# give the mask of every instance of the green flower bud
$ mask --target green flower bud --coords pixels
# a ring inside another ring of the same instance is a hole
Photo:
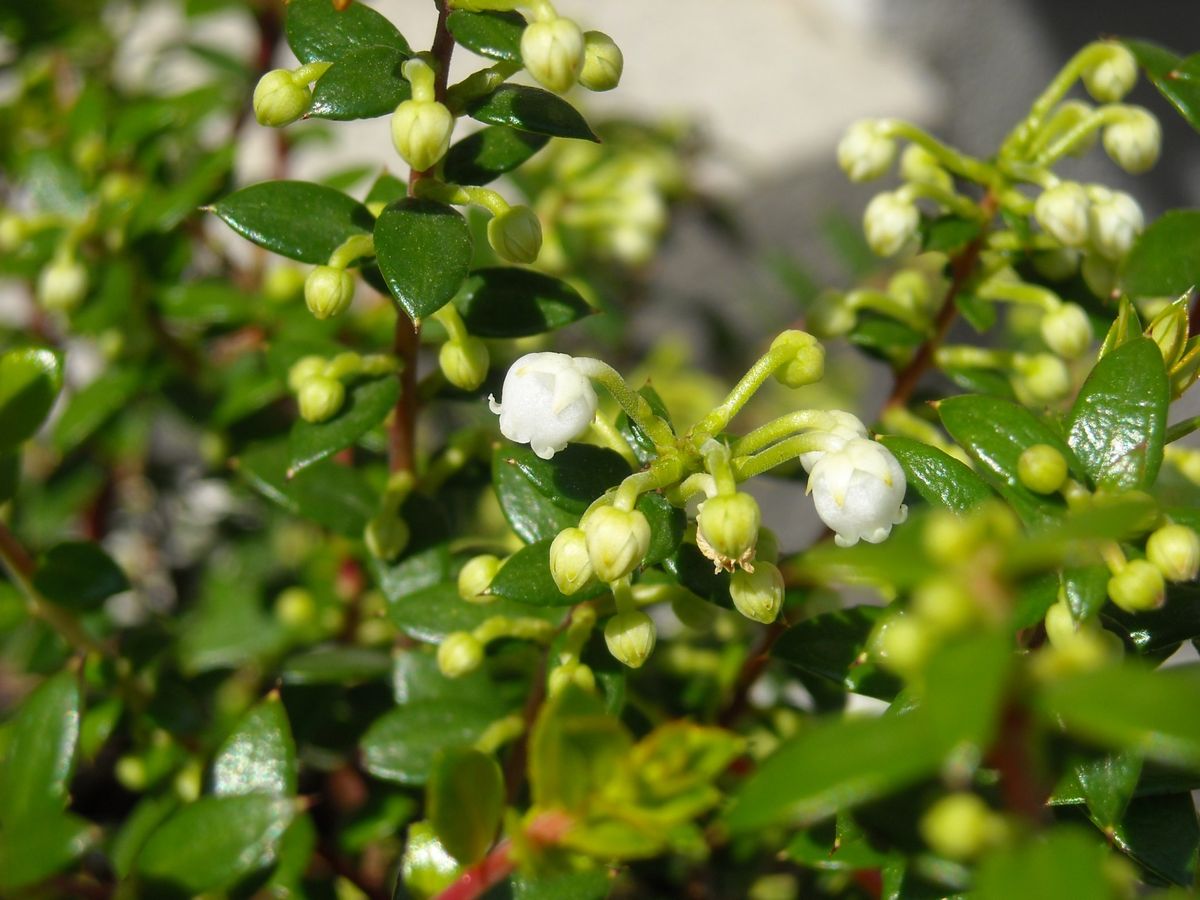
[[[548,691],[551,697],[556,696],[569,686],[574,686],[588,693],[594,693],[596,688],[596,682],[594,673],[588,665],[572,661],[552,669],[548,679]]]
[[[594,571],[602,581],[610,583],[618,580],[634,571],[645,556],[649,548],[651,534],[647,518],[638,510],[627,511],[606,505],[601,506],[589,513],[581,526],[585,533],[587,550]]]
[[[1080,273],[1085,283],[1094,296],[1103,299],[1113,299],[1116,283],[1116,268],[1113,262],[1096,253],[1090,253],[1084,257],[1081,266]]]
[[[715,553],[710,557],[723,568],[730,569],[737,565],[745,565],[753,560],[755,547],[761,522],[761,514],[757,502],[748,494],[739,492],[729,495],[721,495],[709,498],[700,505],[697,521],[698,528],[697,541],[703,551],[705,543]]]
[[[851,125],[839,143],[837,149],[837,162],[851,181],[860,182],[878,178],[887,172],[895,158],[897,143],[883,132],[883,124],[876,120],[861,120]]]
[[[469,632],[459,631],[447,635],[442,641],[437,650],[437,664],[442,674],[449,678],[458,678],[475,671],[482,663],[484,655],[484,648],[481,642]]]
[[[36,291],[37,300],[44,309],[54,312],[68,312],[76,308],[86,295],[88,286],[88,273],[83,264],[73,257],[56,257],[39,272]]]
[[[324,375],[327,364],[325,358],[315,355],[309,355],[301,358],[290,367],[287,377],[287,383],[290,390],[297,394],[306,382],[313,377]]]
[[[855,327],[857,320],[856,313],[847,301],[846,295],[839,291],[827,290],[818,294],[809,308],[806,320],[807,327],[817,336],[826,338],[839,337],[847,334]]]
[[[529,264],[536,261],[542,245],[542,232],[540,223],[535,213],[528,206],[518,205],[510,208],[494,216],[487,224],[487,235],[489,243],[495,252],[503,259],[520,264]]]
[[[323,374],[328,377],[341,380],[356,377],[363,373],[363,358],[359,353],[352,351],[347,351],[336,354],[326,364]]]
[[[303,289],[306,277],[302,270],[295,266],[287,265],[277,265],[271,267],[265,274],[262,290],[267,299],[273,302],[280,303],[288,301],[298,295]]]
[[[363,536],[368,550],[374,558],[386,561],[393,560],[403,552],[410,540],[410,530],[403,518],[391,511],[384,511],[372,518],[366,525]]]
[[[923,838],[934,852],[949,859],[959,861],[969,860],[1004,840],[1007,834],[1007,827],[1003,819],[991,810],[983,800],[973,793],[961,792],[948,795],[937,801],[920,820],[919,829]]]
[[[301,385],[297,393],[300,417],[308,422],[315,423],[325,421],[333,417],[341,408],[345,399],[345,388],[341,382],[323,375],[318,375],[309,378]]]
[[[1152,168],[1158,159],[1161,148],[1161,128],[1156,117],[1148,111],[1141,108],[1130,108],[1128,116],[1122,121],[1115,122],[1104,129],[1102,143],[1109,156],[1123,169],[1131,174],[1140,174]]]
[[[880,665],[889,670],[906,677],[919,673],[933,648],[930,629],[912,615],[896,614],[885,619],[877,626],[871,642],[872,652]]]
[[[954,634],[962,631],[976,621],[979,610],[974,601],[960,580],[947,576],[940,576],[921,582],[913,592],[911,600],[911,612],[922,622],[945,634]]]
[[[304,287],[305,301],[310,312],[318,319],[323,320],[340,314],[349,307],[353,299],[355,286],[353,276],[347,270],[325,265],[315,266],[307,276]]]
[[[1078,636],[1080,629],[1067,603],[1061,598],[1047,610],[1044,619],[1044,628],[1051,645],[1058,649],[1067,649]]]
[[[27,235],[25,223],[22,218],[15,214],[4,210],[0,215],[0,252],[9,253],[15,252],[25,240]]]
[[[1068,471],[1066,460],[1056,448],[1045,444],[1035,444],[1023,451],[1018,459],[1018,478],[1024,486],[1039,494],[1051,494],[1060,490],[1066,482]]]
[[[599,92],[611,90],[618,85],[623,69],[623,55],[620,49],[609,36],[601,32],[592,30],[584,33],[584,61],[578,77],[579,83],[588,90]]]
[[[494,578],[502,566],[502,561],[494,555],[483,554],[474,557],[465,563],[458,574],[457,583],[458,595],[465,601],[475,603],[487,603],[493,601],[494,597],[485,593]]]
[[[1178,524],[1168,524],[1154,531],[1147,541],[1146,548],[1147,559],[1160,571],[1165,579],[1172,582],[1186,582],[1194,580],[1200,570],[1200,537],[1191,528]]]
[[[569,527],[559,532],[551,543],[549,562],[551,574],[557,587],[562,594],[569,596],[579,591],[593,576],[593,568],[588,552],[586,533],[579,527]]]
[[[797,388],[818,382],[824,375],[825,352],[823,347],[812,334],[796,331],[788,331],[778,336],[772,344],[772,349],[785,342],[795,347],[795,354],[791,359],[776,369],[773,374],[777,381],[789,388]]]
[[[1119,101],[1133,88],[1137,77],[1137,65],[1135,57],[1124,45],[1114,41],[1108,44],[1109,54],[1097,64],[1086,69],[1082,74],[1082,79],[1088,92],[1100,103],[1110,103]]]
[[[875,196],[866,206],[863,219],[863,226],[866,239],[873,252],[882,257],[895,256],[916,235],[920,224],[920,214],[915,204],[899,192],[884,192]]]
[[[305,588],[293,586],[281,591],[274,602],[274,616],[287,629],[293,631],[307,630],[316,621],[317,605],[313,594]]]
[[[618,614],[609,619],[604,628],[605,641],[611,655],[623,664],[631,668],[639,668],[646,660],[653,650],[656,640],[656,631],[653,621],[646,613],[639,611],[630,611]]]
[[[253,107],[256,119],[260,125],[272,127],[282,127],[300,118],[308,111],[312,98],[311,92],[306,84],[298,83],[293,73],[284,69],[277,69],[268,72],[261,77],[255,88],[253,96]]]
[[[910,144],[901,155],[900,166],[900,174],[907,181],[919,184],[930,185],[948,192],[953,190],[953,180],[949,173],[941,167],[937,160],[928,150],[917,144]]]
[[[1186,303],[1171,303],[1156,315],[1147,327],[1146,332],[1160,349],[1166,366],[1169,370],[1177,363],[1184,353],[1188,339],[1189,319]]]
[[[912,269],[903,269],[891,277],[887,285],[887,293],[901,302],[909,309],[915,311],[921,311],[929,308],[932,295],[928,278],[920,272]]]
[[[454,116],[445,105],[435,101],[405,100],[398,105],[391,120],[391,127],[393,142],[399,154],[414,170],[423,172],[435,166],[448,150],[455,122]]]
[[[488,348],[482,339],[469,336],[459,343],[452,340],[443,343],[439,351],[439,365],[448,382],[459,389],[470,391],[477,389],[486,378],[490,359]]]
[[[1087,243],[1089,235],[1089,199],[1084,187],[1076,182],[1064,181],[1043,191],[1035,201],[1034,218],[1048,234],[1067,248],[1082,247]]]
[[[1069,359],[1077,358],[1090,346],[1093,336],[1092,327],[1085,311],[1075,303],[1063,303],[1057,308],[1047,313],[1043,318],[1040,326],[1041,334],[1048,347],[1059,356]]]
[[[1108,581],[1107,590],[1109,598],[1119,607],[1132,613],[1154,609],[1160,607],[1164,600],[1164,577],[1159,568],[1147,560],[1132,560]]]
[[[575,84],[581,73],[585,62],[585,38],[583,33],[573,21],[561,17],[543,21],[534,22],[526,26],[522,34],[520,45],[522,62],[532,77],[545,87],[557,93],[565,93]]]
[[[732,574],[730,582],[730,595],[736,609],[744,616],[752,620],[767,624],[775,621],[782,607],[784,596],[784,582],[782,574],[776,566],[770,563],[760,561],[755,566],[753,571],[739,570]]]
[[[1032,262],[1034,268],[1038,274],[1051,281],[1064,281],[1072,277],[1078,271],[1080,262],[1080,255],[1078,251],[1064,248],[1039,252],[1033,255]]]
[[[1021,379],[1020,383],[1033,401],[1047,403],[1059,400],[1068,394],[1071,387],[1070,374],[1062,360],[1051,354],[1038,354],[1028,357],[1021,357],[1014,359],[1014,365]]]

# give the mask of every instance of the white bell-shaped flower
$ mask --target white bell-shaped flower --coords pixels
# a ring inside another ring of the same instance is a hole
[[[518,443],[528,443],[539,458],[548,459],[586,431],[596,412],[597,398],[594,388],[570,355],[551,352],[537,352],[524,355],[514,362],[506,375],[502,392],[502,403],[489,395],[489,404],[492,411],[500,416],[500,429],[504,436]]]
[[[867,427],[853,414],[840,410],[829,410],[828,415],[832,417],[832,427],[816,432],[832,439],[829,447],[800,454],[799,460],[806,472],[811,472],[818,461],[830,451],[838,449],[851,439],[867,438]]]
[[[841,448],[826,453],[812,469],[807,490],[812,494],[817,513],[823,522],[835,532],[835,542],[842,547],[852,546],[860,540],[877,544],[887,538],[893,525],[903,523],[908,513],[903,501],[906,487],[905,474],[892,453],[879,443],[861,438],[848,439]]]

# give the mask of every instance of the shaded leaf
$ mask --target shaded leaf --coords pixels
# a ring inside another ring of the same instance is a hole
[[[45,553],[41,559],[33,580],[34,587],[44,597],[62,606],[79,610],[94,608],[110,596],[128,589],[129,584],[124,574],[112,559],[97,544],[79,541],[58,544]]]
[[[517,168],[539,151],[549,140],[549,136],[523,131],[503,125],[492,125],[479,130],[452,145],[443,160],[443,173],[448,182],[465,185],[486,185],[501,175]]]
[[[826,679],[849,691],[890,700],[895,696],[901,684],[896,679],[863,657],[872,630],[885,613],[882,607],[857,606],[850,608],[821,614],[805,620],[787,630],[772,647],[771,656],[782,660],[803,672]]]
[[[572,323],[590,314],[594,311],[572,287],[562,280],[528,269],[512,267],[479,268],[471,273],[455,298],[455,303],[471,334],[483,337],[507,338],[537,335]]]
[[[400,392],[400,383],[396,377],[389,375],[379,378],[359,381],[348,389],[343,407],[329,420],[314,423],[298,418],[293,424],[289,437],[289,461],[288,474],[293,477],[307,468],[352,445],[382,422],[395,406]]]
[[[600,141],[581,114],[567,102],[556,95],[544,90],[523,85],[505,84],[492,93],[471,103],[466,112],[476,120],[487,124],[511,126],[525,131],[553,136]]]
[[[445,849],[462,865],[470,865],[480,860],[492,844],[498,829],[505,802],[505,786],[502,772],[493,758],[477,750],[465,748],[451,748],[438,756],[433,765],[427,787],[427,818]]]
[[[450,704],[440,702],[418,701],[397,708],[383,715],[372,724],[360,741],[364,769],[373,775],[384,780],[414,785],[425,784],[437,753],[452,748],[469,748],[491,722],[502,715],[500,711],[463,700]]]
[[[1196,54],[1184,60],[1174,53],[1154,43],[1138,40],[1124,40],[1125,44],[1133,53],[1153,84],[1193,128],[1200,132],[1200,78],[1196,74],[1200,67]],[[1191,77],[1179,77],[1187,74]]]
[[[456,10],[447,18],[447,28],[460,45],[482,56],[492,59],[517,63],[521,63],[520,42],[527,21],[517,12],[476,12],[465,10]]]
[[[4,763],[0,768],[0,822],[6,830],[18,831],[36,826],[44,819],[58,819],[67,805],[67,788],[73,771],[80,724],[81,700],[77,674],[70,671],[63,671],[44,682],[26,698],[6,728],[7,736]]]
[[[49,412],[62,386],[62,364],[59,355],[50,350],[30,347],[11,350],[0,356],[0,453],[8,452],[32,436],[38,429]]]

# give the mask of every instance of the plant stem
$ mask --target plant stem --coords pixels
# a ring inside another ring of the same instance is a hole
[[[504,839],[484,859],[464,871],[454,883],[437,895],[436,900],[475,900],[506,879],[515,870],[517,862],[513,855],[511,842]],[[529,844],[536,846],[551,846],[560,842],[573,823],[566,814],[559,812],[547,812],[536,817],[525,829],[525,837]]]

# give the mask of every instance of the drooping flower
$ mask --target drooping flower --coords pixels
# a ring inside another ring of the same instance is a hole
[[[839,546],[849,547],[861,540],[876,544],[887,538],[893,525],[903,523],[908,513],[903,501],[906,487],[905,475],[895,457],[881,444],[862,438],[849,439],[840,449],[827,452],[813,467],[808,484],[818,515],[826,525],[836,532],[835,541]]]
[[[504,436],[518,443],[528,443],[539,458],[548,459],[586,431],[596,412],[597,396],[588,378],[581,372],[573,358],[566,354],[550,352],[535,352],[521,357],[512,364],[505,378],[500,403],[489,395],[490,410],[500,416],[500,429]]]

